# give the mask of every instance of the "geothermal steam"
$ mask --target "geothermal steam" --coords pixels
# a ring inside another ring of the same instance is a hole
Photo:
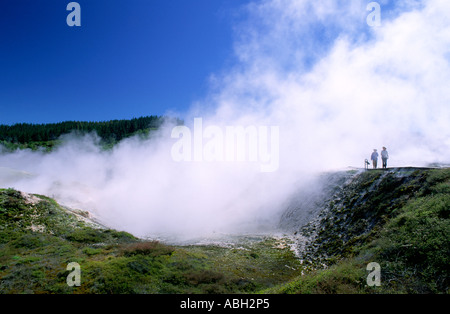
[[[371,28],[366,23],[365,1],[273,1],[260,1],[245,7],[248,19],[236,26],[236,66],[211,78],[211,93],[183,117],[187,128],[193,130],[194,117],[200,117],[205,125],[224,131],[227,126],[279,127],[278,147],[279,165],[274,172],[261,172],[254,162],[194,161],[175,161],[172,154],[173,145],[179,140],[171,136],[174,125],[167,125],[150,139],[131,138],[122,142],[110,152],[99,149],[95,135],[79,138],[66,137],[63,145],[50,154],[22,151],[0,155],[1,166],[24,171],[30,175],[3,178],[2,186],[53,196],[63,203],[90,211],[109,226],[139,235],[204,236],[213,233],[240,233],[266,231],[276,226],[277,218],[287,198],[303,184],[308,184],[310,176],[317,172],[350,166],[360,167],[374,148],[387,147],[391,157],[388,166],[422,166],[432,162],[449,162],[450,150],[450,92],[449,88],[450,76],[450,1],[410,1],[405,4],[394,4],[389,14],[384,14],[381,27]],[[204,143],[217,139],[201,134]]]

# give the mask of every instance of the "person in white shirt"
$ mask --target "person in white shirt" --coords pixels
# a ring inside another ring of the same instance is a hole
[[[388,152],[386,149],[386,147],[383,147],[383,149],[381,153],[382,163],[382,168],[387,168],[387,161],[389,157]]]

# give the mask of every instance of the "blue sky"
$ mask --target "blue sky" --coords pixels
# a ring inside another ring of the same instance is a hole
[[[23,122],[44,123],[72,120],[99,121],[165,114],[167,110],[184,111],[207,93],[209,76],[220,71],[233,63],[233,25],[240,18],[239,9],[247,1],[239,0],[122,0],[118,1],[84,0],[77,1],[81,7],[81,27],[69,27],[66,23],[68,1],[39,0],[4,0],[0,6],[0,124],[10,124]]]

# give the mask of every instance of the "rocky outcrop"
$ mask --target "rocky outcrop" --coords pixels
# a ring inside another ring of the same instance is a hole
[[[291,234],[295,242],[294,247],[298,256],[308,263],[324,265],[337,258],[341,258],[350,255],[354,245],[366,243],[400,207],[423,188],[423,183],[430,168],[394,168],[386,170],[352,171],[346,171],[322,174],[312,186],[299,192],[293,198],[280,219],[280,228]]]

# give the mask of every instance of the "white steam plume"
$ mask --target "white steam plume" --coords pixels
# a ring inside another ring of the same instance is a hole
[[[276,172],[262,173],[253,163],[231,162],[175,162],[170,154],[175,140],[169,137],[173,126],[169,125],[147,142],[135,138],[124,141],[110,152],[102,152],[92,138],[74,139],[67,138],[66,144],[49,154],[24,151],[0,155],[0,165],[29,172],[35,176],[19,180],[4,179],[2,185],[11,186],[28,192],[45,194],[93,212],[110,226],[142,236],[153,235],[203,236],[212,232],[243,233],[273,227],[286,199],[301,182],[307,184],[310,173],[349,166],[361,167],[373,148],[387,147],[390,154],[389,166],[422,166],[432,162],[448,163],[450,158],[450,19],[450,2],[444,0],[410,1],[389,5],[390,13],[383,13],[381,27],[373,28],[366,24],[366,1],[320,1],[268,0],[254,3],[246,7],[248,19],[236,27],[236,56],[239,63],[233,68],[212,78],[213,91],[184,118],[191,129],[195,117],[202,117],[205,125],[225,126],[279,126],[279,166]]]

